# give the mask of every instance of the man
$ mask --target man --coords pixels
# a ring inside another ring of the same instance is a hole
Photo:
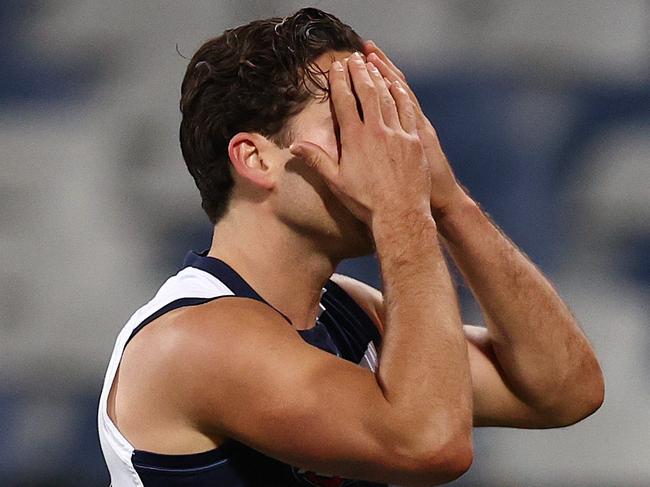
[[[567,308],[544,277],[489,220],[456,181],[431,126],[399,71],[375,44],[362,41],[354,31],[334,17],[316,9],[303,9],[291,17],[252,22],[205,43],[191,60],[182,85],[180,147],[203,198],[203,206],[214,225],[213,243],[207,254],[190,253],[185,268],[165,283],[156,296],[133,316],[118,338],[100,399],[99,428],[103,451],[115,486],[319,486],[434,485],[455,479],[472,463],[472,426],[555,427],[573,424],[597,410],[603,399],[603,379],[592,349]],[[483,309],[487,328],[463,326],[440,244],[447,247]],[[383,293],[333,271],[342,259],[376,252],[381,266]]]

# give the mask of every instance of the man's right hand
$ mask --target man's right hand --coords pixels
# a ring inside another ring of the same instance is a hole
[[[291,145],[291,153],[304,161],[324,178],[331,190],[354,215],[372,228],[374,219],[389,220],[396,219],[413,212],[430,215],[430,180],[428,166],[417,131],[415,107],[402,83],[397,81],[388,84],[372,63],[365,63],[359,53],[355,53],[342,63],[334,61],[329,71],[330,94],[335,116],[340,128],[340,148],[339,161],[334,160],[319,146],[307,141],[299,141]],[[351,86],[346,79],[346,68],[350,73]],[[357,109],[357,97],[361,106],[362,116]]]

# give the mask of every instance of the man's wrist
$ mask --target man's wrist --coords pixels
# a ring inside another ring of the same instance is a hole
[[[429,211],[422,210],[420,211],[407,211],[401,212],[381,213],[374,215],[371,221],[370,229],[376,242],[383,239],[394,240],[400,240],[404,238],[420,238],[422,233],[430,233],[437,234],[437,224]]]
[[[480,211],[478,205],[468,194],[461,190],[451,202],[443,208],[439,209],[432,209],[432,213],[436,222],[439,232],[447,238],[454,228],[458,228],[463,222],[467,218],[477,211]]]

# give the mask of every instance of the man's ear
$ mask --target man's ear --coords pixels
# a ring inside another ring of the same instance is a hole
[[[272,166],[265,161],[262,156],[263,148],[270,142],[264,137],[255,133],[240,132],[231,138],[228,148],[228,152],[231,163],[238,175],[254,185],[261,188],[269,190],[273,189],[275,185],[272,172]]]

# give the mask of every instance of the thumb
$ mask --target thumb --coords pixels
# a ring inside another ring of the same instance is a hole
[[[290,145],[289,150],[295,156],[305,161],[307,165],[314,169],[324,178],[331,183],[338,173],[338,163],[331,158],[324,150],[317,145],[310,142],[302,141]]]

